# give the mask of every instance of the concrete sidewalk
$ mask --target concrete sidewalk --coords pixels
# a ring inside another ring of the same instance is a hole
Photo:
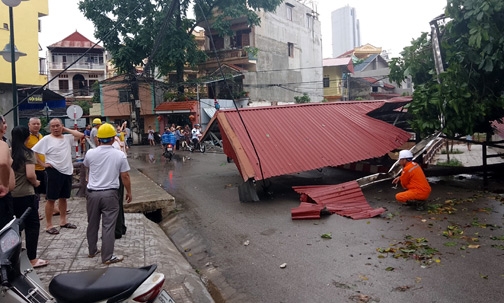
[[[157,270],[165,275],[164,289],[169,292],[172,297],[177,303],[184,302],[214,302],[201,279],[181,253],[158,225],[150,221],[141,213],[125,213],[125,220],[128,232],[115,242],[115,253],[124,255],[124,261],[110,266],[125,267],[139,267],[154,264],[159,265]],[[101,257],[88,258],[86,234],[87,223],[86,204],[85,198],[75,198],[68,200],[68,208],[72,211],[68,216],[68,222],[76,224],[78,229],[60,229],[59,235],[51,235],[45,232],[45,219],[41,221],[41,230],[38,248],[38,257],[48,260],[50,264],[46,267],[40,268],[36,270],[43,283],[47,288],[51,279],[61,273],[76,272],[105,267],[101,262]],[[174,198],[132,166],[130,173],[132,184],[133,203],[127,206],[128,211],[151,211],[158,207],[164,207],[164,212],[174,208]],[[55,216],[52,225],[59,226],[59,217]],[[41,214],[46,203],[41,203]],[[101,246],[100,239],[97,247]]]
[[[483,156],[482,149],[483,148],[481,144],[471,144],[471,150],[469,151],[465,143],[459,143],[453,145],[453,151],[458,153],[450,153],[450,159],[457,159],[464,167],[479,166],[483,165],[482,154]],[[447,156],[446,154],[442,154],[441,151],[447,149],[444,145],[437,154],[434,159],[433,163],[442,162],[446,162]],[[487,164],[494,164],[503,163],[504,161],[502,158],[499,157],[487,158]],[[487,148],[487,155],[494,155],[498,153],[492,148]]]

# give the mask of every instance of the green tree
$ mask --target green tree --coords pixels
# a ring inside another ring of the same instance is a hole
[[[111,53],[113,62],[120,73],[130,73],[134,70],[134,66],[141,66],[145,64],[144,60],[149,57],[148,70],[152,71],[157,67],[161,75],[173,71],[177,71],[177,83],[183,83],[184,66],[195,66],[205,60],[206,56],[204,52],[199,49],[193,35],[194,30],[199,26],[207,28],[207,18],[212,24],[212,28],[218,31],[219,35],[232,35],[230,28],[232,19],[240,17],[245,17],[249,25],[260,25],[260,20],[255,10],[274,11],[283,0],[207,0],[203,1],[179,0],[152,0],[148,1],[128,0],[80,0],[79,7],[85,17],[94,23],[96,38],[102,40],[105,47]],[[191,6],[194,10],[195,19],[188,17]],[[218,14],[219,18],[213,17],[212,13]],[[183,87],[178,90],[183,94]]]
[[[303,93],[303,95],[301,96],[296,96],[294,97],[295,101],[295,103],[299,104],[304,103],[308,103],[312,100],[311,99],[308,95],[307,93]]]
[[[504,2],[500,0],[447,0],[446,15],[446,24],[440,27],[442,56],[445,69],[438,77],[435,68],[431,37],[424,33],[418,38],[412,41],[412,45],[404,48],[400,58],[394,58],[390,64],[391,69],[390,80],[401,83],[406,77],[411,76],[416,88],[408,110],[413,116],[411,123],[412,128],[423,136],[440,130],[450,137],[478,132],[492,133],[491,123],[504,117],[504,32],[500,29],[504,28]]]

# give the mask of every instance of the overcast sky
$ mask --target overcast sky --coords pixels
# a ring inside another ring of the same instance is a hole
[[[317,9],[320,15],[323,41],[323,58],[332,57],[331,24],[331,12],[341,7],[348,5],[356,8],[357,17],[360,21],[361,33],[361,44],[369,43],[377,47],[381,47],[396,56],[406,46],[410,45],[411,40],[418,37],[420,33],[429,31],[429,21],[442,13],[447,0],[384,0],[380,1],[372,0],[314,0],[317,4]],[[39,37],[40,44],[44,50],[44,57],[46,47],[63,39],[77,30],[93,42],[97,42],[93,35],[93,24],[85,18],[78,9],[78,0],[49,0],[49,15],[42,18],[42,32]],[[20,5],[28,5],[28,1]]]

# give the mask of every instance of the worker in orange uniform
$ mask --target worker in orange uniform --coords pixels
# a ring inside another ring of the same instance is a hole
[[[396,185],[399,181],[402,187],[407,190],[396,194],[396,201],[417,207],[417,209],[422,210],[425,205],[425,200],[427,200],[431,192],[431,188],[420,165],[412,161],[414,155],[408,150],[402,150],[399,154],[399,164],[403,167],[401,175],[393,179],[392,183]]]

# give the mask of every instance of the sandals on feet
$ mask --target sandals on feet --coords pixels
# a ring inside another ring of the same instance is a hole
[[[77,227],[77,226],[71,223],[67,223],[63,225],[60,225],[61,228],[76,229]]]
[[[57,228],[53,227],[51,228],[46,230],[46,232],[52,235],[56,235],[60,233],[59,232]]]
[[[47,260],[39,259],[38,258],[34,265],[33,263],[32,266],[34,268],[38,268],[43,267],[48,265],[50,263]]]

